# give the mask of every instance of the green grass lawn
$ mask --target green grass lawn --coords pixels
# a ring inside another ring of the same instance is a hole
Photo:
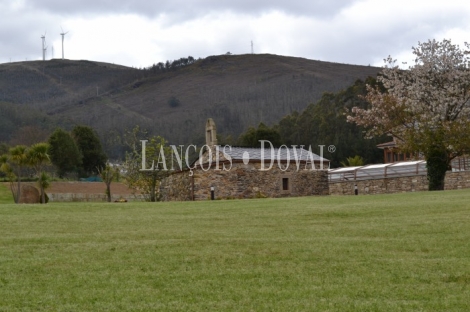
[[[14,203],[14,200],[11,192],[9,188],[6,183],[0,182],[0,204]]]
[[[0,311],[117,311],[122,310],[163,311],[470,311],[470,190],[366,196],[311,197],[296,198],[173,203],[57,203],[45,205],[0,205]]]

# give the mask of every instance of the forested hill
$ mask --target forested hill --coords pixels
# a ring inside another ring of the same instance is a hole
[[[294,111],[302,111],[311,103],[317,102],[324,92],[335,92],[348,87],[357,80],[376,75],[380,69],[375,67],[350,65],[273,55],[250,54],[213,56],[197,60],[192,59],[153,66],[146,69],[137,69],[99,62],[62,60],[36,61],[0,64],[0,141],[9,142],[23,127],[32,126],[48,131],[58,125],[66,128],[78,124],[89,125],[96,129],[103,141],[105,148],[111,157],[118,153],[123,133],[137,125],[166,138],[172,143],[179,144],[191,143],[200,144],[203,140],[205,120],[210,117],[215,120],[219,133],[236,137],[250,126],[255,126],[261,122],[272,125]]]
[[[284,117],[278,124],[273,127],[278,134],[282,144],[290,145],[294,144],[335,146],[334,153],[325,148],[324,156],[331,161],[332,167],[338,167],[350,157],[361,156],[366,164],[383,162],[383,151],[377,148],[377,144],[386,142],[392,140],[387,136],[381,136],[370,139],[366,139],[364,135],[365,129],[347,121],[347,116],[353,107],[367,108],[369,104],[363,99],[367,92],[366,85],[377,86],[377,81],[373,78],[369,77],[364,81],[358,80],[352,85],[336,93],[324,93],[322,97],[318,102],[310,104],[305,110],[299,113],[295,112]]]

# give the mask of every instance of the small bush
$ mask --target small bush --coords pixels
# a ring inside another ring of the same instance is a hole
[[[263,193],[260,191],[259,191],[255,193],[254,198],[267,198],[267,196]]]
[[[168,103],[169,106],[174,108],[180,106],[180,104],[181,104],[179,99],[178,99],[174,96],[173,96],[169,98]]]

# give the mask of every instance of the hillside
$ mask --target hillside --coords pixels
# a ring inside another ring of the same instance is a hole
[[[0,64],[0,102],[1,118],[0,122],[11,122],[8,130],[2,125],[0,140],[7,141],[20,126],[31,124],[31,115],[37,114],[43,128],[53,125],[64,125],[85,124],[94,127],[102,137],[108,151],[114,150],[124,131],[138,125],[154,134],[162,135],[173,143],[181,144],[188,143],[200,144],[203,139],[203,125],[208,116],[214,118],[220,134],[237,136],[248,127],[262,122],[273,124],[289,113],[304,110],[309,104],[318,101],[324,92],[335,92],[350,86],[355,80],[377,75],[380,68],[324,62],[300,58],[271,55],[250,55],[212,56],[198,60],[190,65],[171,70],[155,71],[130,68],[117,65],[87,61],[55,60]],[[22,121],[23,108],[27,108],[29,117]],[[3,116],[7,106],[10,117]],[[20,110],[12,113],[12,105]],[[16,122],[11,125],[12,117]]]

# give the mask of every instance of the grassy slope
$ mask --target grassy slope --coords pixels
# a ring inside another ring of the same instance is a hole
[[[0,310],[69,311],[123,310],[234,311],[300,311],[395,311],[399,310],[462,311],[469,309],[470,287],[470,226],[470,191],[456,191],[349,197],[315,197],[229,201],[169,203],[87,204],[50,204],[46,206],[0,205]]]

